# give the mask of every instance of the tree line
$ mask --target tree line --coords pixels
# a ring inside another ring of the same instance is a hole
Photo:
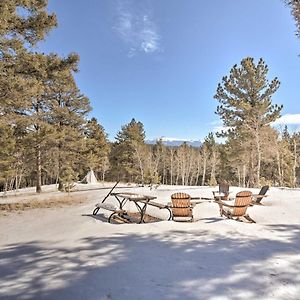
[[[41,192],[42,185],[56,183],[60,191],[67,189],[76,181],[83,178],[89,169],[93,169],[100,180],[120,180],[145,184],[215,185],[222,180],[234,185],[254,187],[264,184],[295,187],[299,185],[299,148],[300,136],[298,132],[290,134],[286,127],[280,132],[270,125],[280,117],[282,106],[272,104],[272,97],[281,84],[276,77],[269,82],[267,76],[269,68],[262,58],[257,63],[250,57],[243,59],[240,64],[232,67],[228,76],[224,76],[217,88],[215,98],[219,104],[215,113],[222,119],[224,129],[216,135],[210,132],[200,147],[195,148],[184,143],[178,147],[168,147],[160,139],[153,146],[145,143],[145,129],[142,123],[133,119],[122,127],[115,138],[115,142],[110,142],[102,125],[94,118],[89,119],[88,114],[91,110],[89,99],[77,88],[74,75],[78,70],[79,55],[72,53],[65,57],[61,57],[56,54],[47,54],[34,52],[36,43],[43,39],[50,30],[57,25],[56,16],[46,12],[47,0],[1,0],[0,5],[0,177],[1,190],[16,189],[29,186],[35,186],[37,192]],[[225,143],[218,143],[216,137],[225,137]]]

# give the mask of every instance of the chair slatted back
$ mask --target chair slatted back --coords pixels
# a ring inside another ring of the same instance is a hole
[[[242,191],[236,194],[236,196],[234,206],[235,206],[233,210],[232,215],[236,217],[243,216],[246,214],[247,207],[249,206],[252,201],[252,192],[248,191]]]
[[[192,217],[191,198],[192,197],[188,194],[184,193],[175,193],[171,195],[172,205],[172,212],[174,217]]]
[[[269,188],[269,186],[267,185],[265,186],[263,186],[260,191],[259,194],[260,195],[265,195]]]
[[[220,183],[219,184],[219,193],[221,194],[220,199],[223,200],[228,200],[229,194],[229,184],[225,183],[227,182],[222,182]]]
[[[229,194],[229,184],[225,183],[226,182],[223,182],[219,183],[219,193],[228,194]]]

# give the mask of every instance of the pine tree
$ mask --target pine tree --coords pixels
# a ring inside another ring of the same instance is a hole
[[[28,43],[31,45],[35,45],[38,41],[42,40],[52,27],[56,26],[56,17],[54,14],[50,15],[47,14],[46,9],[48,1],[46,0],[1,0],[0,5],[0,26],[1,46],[11,47],[14,42]]]
[[[20,64],[24,65],[24,59],[28,51],[26,46],[33,46],[39,41],[43,39],[50,29],[56,26],[56,18],[54,14],[48,15],[46,11],[47,0],[2,0],[0,3],[0,101],[1,105],[0,110],[4,118],[11,111],[11,107],[21,107],[23,96],[30,92],[34,86],[21,74],[19,74]]]
[[[48,15],[46,11],[47,0],[2,0],[0,6],[0,113],[7,122],[18,129],[18,140],[29,157],[34,155],[35,165],[36,191],[41,192],[42,172],[46,170],[43,166],[50,164],[45,154],[55,154],[54,147],[59,149],[57,163],[51,164],[57,167],[57,177],[63,176],[63,169],[67,170],[69,181],[71,172],[76,173],[74,168],[78,169],[80,163],[76,159],[76,167],[74,158],[83,146],[83,135],[82,127],[85,122],[84,115],[90,110],[89,101],[78,89],[73,77],[73,72],[77,71],[78,56],[74,53],[65,58],[61,58],[54,54],[46,55],[32,52],[32,47],[48,33],[50,29],[56,26],[56,15]],[[62,151],[68,140],[73,147],[69,153]]]
[[[145,174],[144,165],[145,157],[144,153],[146,148],[145,147],[145,133],[144,128],[142,123],[132,119],[128,124],[122,126],[121,130],[117,133],[116,140],[112,148],[110,159],[110,163],[113,169],[117,174],[113,174],[119,179],[124,179],[128,181],[135,181],[137,180],[144,184]]]
[[[8,179],[14,175],[14,170],[12,167],[15,161],[14,155],[15,151],[15,146],[16,142],[13,136],[13,132],[12,128],[8,125],[1,122],[0,125],[0,186],[1,184],[3,188],[4,186],[4,191],[6,192],[8,188]]]
[[[297,36],[300,37],[300,1],[298,0],[284,0],[286,4],[290,6],[291,8],[291,12],[295,20],[297,29]]]
[[[39,40],[43,39],[50,29],[56,25],[56,19],[55,15],[48,15],[46,11],[47,0],[4,0],[0,2],[0,101],[1,105],[0,110],[3,119],[12,126],[21,126],[26,127],[28,131],[39,129],[40,120],[35,120],[34,125],[29,123],[24,117],[33,107],[38,111],[41,107],[39,101],[43,89],[41,84],[37,80],[36,72],[40,74],[38,67],[37,55],[28,52],[28,46],[34,46]],[[37,185],[37,191],[40,191],[40,183],[38,180]],[[35,98],[35,104],[27,100]],[[37,166],[37,174],[41,168]],[[36,152],[39,153],[38,147]]]
[[[280,83],[276,77],[270,83],[267,78],[268,67],[261,58],[256,65],[253,58],[246,58],[241,61],[241,67],[236,65],[231,69],[229,77],[223,77],[222,82],[218,84],[217,92],[214,98],[218,100],[221,105],[217,107],[216,113],[220,116],[225,127],[229,128],[228,132],[222,131],[221,136],[227,136],[238,134],[245,141],[249,138],[252,142],[249,150],[250,166],[250,185],[254,186],[254,178],[256,177],[256,184],[260,185],[261,153],[261,139],[260,134],[264,127],[267,127],[280,116],[282,106],[272,105],[272,95],[278,90]]]
[[[92,119],[88,121],[85,127],[84,133],[86,138],[85,140],[86,146],[85,153],[85,157],[87,161],[87,165],[89,169],[93,169],[96,173],[100,174],[103,181],[105,180],[105,174],[109,167],[109,162],[108,158],[110,147],[107,136],[103,127],[98,123],[96,118],[92,118]]]
[[[73,72],[77,70],[78,55],[71,55],[65,60],[57,57],[57,59],[64,67],[59,71],[57,71],[48,83],[48,90],[45,96],[49,101],[49,106],[48,122],[54,130],[52,138],[52,146],[56,148],[56,153],[57,178],[59,185],[59,190],[64,190],[64,178],[68,178],[69,182],[71,177],[77,181],[79,173],[82,173],[84,167],[84,160],[81,155],[83,155],[85,150],[84,129],[86,122],[85,118],[87,114],[91,109],[88,98],[83,95],[78,89],[73,76]],[[67,170],[68,176],[63,175]],[[74,175],[70,176],[71,172]]]

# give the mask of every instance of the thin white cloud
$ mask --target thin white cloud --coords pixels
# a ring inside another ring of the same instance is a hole
[[[226,132],[233,127],[224,126],[222,121],[221,120],[217,120],[215,121],[210,122],[210,124],[212,127],[212,132],[215,133],[223,131]]]
[[[136,9],[128,0],[127,2],[119,1],[117,4],[117,20],[114,29],[119,36],[128,46],[128,56],[132,57],[140,52],[146,54],[158,52],[162,52],[161,39],[160,35],[158,34],[158,30],[149,11],[143,11]]]
[[[282,125],[300,125],[300,114],[286,114],[282,116],[274,122],[272,124],[273,126]]]
[[[272,126],[294,125],[300,125],[300,114],[285,114],[279,118],[274,122],[271,123]],[[227,131],[231,128],[223,126],[221,121],[214,121],[209,124],[212,125],[212,131],[214,132]]]
[[[227,127],[220,125],[222,126],[215,126],[213,129],[213,133],[220,132],[222,131],[227,132],[230,128],[231,127]]]

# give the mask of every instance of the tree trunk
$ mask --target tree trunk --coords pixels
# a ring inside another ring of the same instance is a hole
[[[180,172],[178,163],[177,161],[176,175],[175,181],[175,185],[178,185],[179,177],[179,170]]]
[[[206,170],[206,166],[207,164],[206,159],[204,156],[203,163],[203,169],[202,180],[202,184],[200,185],[204,186],[205,184]]]
[[[140,151],[139,150],[141,149],[138,149],[138,145],[133,145],[134,147],[135,152],[138,163],[139,171],[140,169],[141,180],[142,182],[140,183],[144,184],[144,171],[143,164]]]
[[[238,186],[241,186],[241,174],[240,167],[237,167],[238,179]]]
[[[260,139],[258,131],[257,131],[255,135],[255,139],[257,155],[257,162],[256,179],[256,183],[259,188],[260,185],[260,176],[261,160],[261,154],[260,143]]]
[[[281,167],[281,163],[280,154],[279,147],[277,144],[278,149],[277,147],[277,162],[278,174],[279,186],[282,186],[282,176]]]
[[[213,149],[212,156],[212,166],[211,170],[210,183],[211,185],[215,185],[216,183],[215,173],[216,165],[216,153]]]
[[[243,187],[246,187],[246,166],[244,163],[243,168]]]
[[[173,156],[174,158],[173,154],[173,150],[171,148],[170,153],[170,185],[173,185]]]
[[[61,173],[62,164],[61,163],[61,152],[62,147],[61,143],[59,143],[58,148],[58,173],[57,177],[58,181],[58,190],[60,191],[64,191],[64,186],[63,182],[60,177]]]
[[[297,146],[296,139],[294,136],[293,143],[293,147],[294,157],[293,172],[293,187],[296,187],[297,181],[296,175],[297,161]]]
[[[42,189],[41,188],[41,173],[42,168],[41,161],[41,154],[40,145],[37,145],[36,156],[36,191],[37,193],[41,193]]]
[[[195,177],[195,185],[199,185],[198,184],[200,173],[200,166],[201,162],[200,157],[198,154],[197,163],[197,169]]]
[[[253,151],[251,148],[250,154],[249,171],[249,179],[248,183],[249,187],[253,188],[254,186],[254,158]]]
[[[7,194],[8,188],[8,180],[6,177],[4,188],[4,196],[8,195]]]
[[[22,179],[22,175],[23,177],[22,173],[19,175],[18,184],[16,187],[16,190],[19,190]]]

